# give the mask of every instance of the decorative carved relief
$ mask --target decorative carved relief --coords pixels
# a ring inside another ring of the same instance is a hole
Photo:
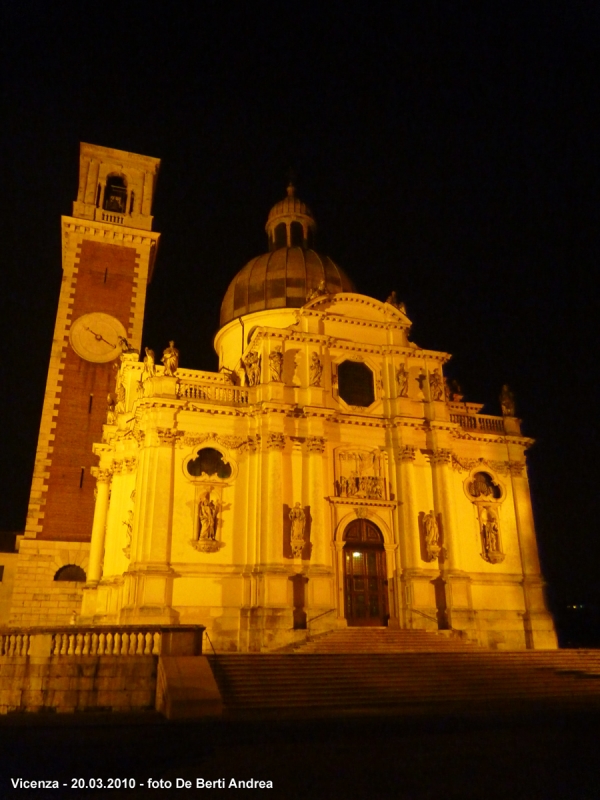
[[[521,477],[523,475],[526,466],[524,462],[510,461],[506,463],[511,476],[517,477]]]
[[[326,444],[326,439],[323,437],[315,436],[311,436],[306,438],[307,447],[309,452],[322,453],[324,452]]]
[[[397,459],[404,462],[411,462],[415,461],[417,448],[412,445],[405,445],[397,451]]]
[[[446,464],[450,464],[452,460],[452,451],[448,449],[441,448],[433,451],[430,457],[431,463],[441,465]]]
[[[285,435],[281,433],[268,433],[266,445],[268,450],[280,450],[284,449],[286,441]]]
[[[385,482],[382,476],[382,458],[380,452],[363,450],[349,451],[342,450],[337,456],[337,479],[335,485],[335,494],[339,497],[350,497],[376,499],[385,499]]]
[[[478,467],[488,467],[495,472],[502,475],[507,475],[509,471],[509,461],[490,460],[481,458],[476,459],[470,458],[458,458],[453,452],[451,460],[451,464],[453,469],[460,472],[470,472]]]
[[[248,437],[247,442],[247,448],[250,453],[254,453],[260,448],[261,440],[261,434],[256,434]]]
[[[97,467],[92,467],[90,471],[93,477],[96,479],[97,483],[110,483],[113,473],[113,469],[105,469]]]
[[[247,440],[242,437],[236,436],[222,436],[213,432],[196,436],[188,435],[184,435],[180,441],[181,446],[195,447],[209,440],[213,440],[224,447],[231,450],[239,449],[247,444]]]
[[[160,445],[171,445],[175,444],[178,439],[182,437],[182,432],[175,429],[157,428],[156,431],[159,441]]]

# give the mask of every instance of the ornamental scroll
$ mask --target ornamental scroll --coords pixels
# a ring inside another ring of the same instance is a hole
[[[385,499],[385,481],[383,475],[382,455],[379,451],[357,450],[344,450],[337,453],[336,466],[335,495],[339,497],[376,499],[381,500]]]

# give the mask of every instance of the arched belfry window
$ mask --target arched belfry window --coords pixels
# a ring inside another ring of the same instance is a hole
[[[300,222],[295,221],[290,224],[290,231],[291,247],[302,247],[304,243],[304,238],[303,227]]]
[[[127,192],[127,183],[123,176],[112,175],[107,178],[103,206],[104,210],[110,211],[122,214],[126,214]]]
[[[287,246],[287,231],[285,223],[279,223],[276,227],[274,232],[275,240],[275,248],[277,249]]]

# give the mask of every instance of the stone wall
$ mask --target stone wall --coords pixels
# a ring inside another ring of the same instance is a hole
[[[108,711],[119,712],[153,710],[155,706],[156,682],[158,656],[76,656],[56,656],[37,664],[34,659],[23,656],[1,656],[0,661],[0,713],[17,712],[52,712],[69,713],[83,711]]]
[[[28,539],[21,539],[13,588],[9,625],[15,626],[62,625],[70,623],[73,612],[80,613],[84,583],[72,581],[55,581],[54,576],[59,569],[70,564],[77,565],[87,572],[89,552],[89,544],[81,542],[57,542]]]

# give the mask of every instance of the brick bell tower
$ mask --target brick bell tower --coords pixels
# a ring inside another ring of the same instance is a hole
[[[122,351],[122,339],[126,339],[131,348],[140,349],[146,293],[156,256],[159,234],[152,231],[152,204],[160,160],[104,147],[81,143],[78,194],[73,206],[73,216],[62,216],[62,280],[42,414],[25,533],[20,545],[10,621],[12,625],[63,623],[77,610],[85,573],[93,519],[95,481],[90,471],[96,460],[91,444],[101,441],[107,410],[107,395],[115,390],[115,366]]]

